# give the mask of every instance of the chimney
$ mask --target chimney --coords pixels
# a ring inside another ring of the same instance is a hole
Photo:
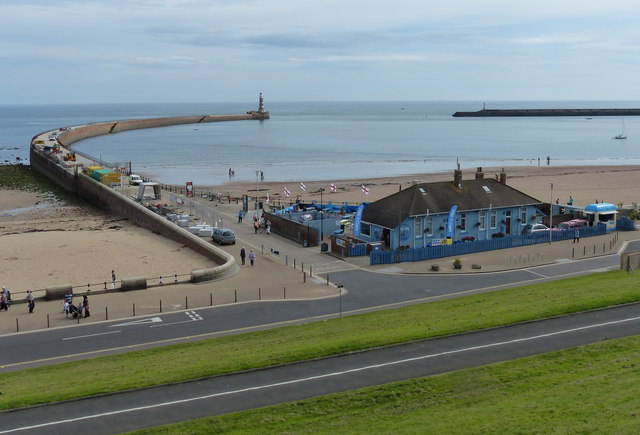
[[[500,173],[500,177],[499,179],[500,183],[505,184],[506,186],[507,182],[507,175],[503,167],[502,170]]]
[[[477,167],[477,172],[475,174],[475,179],[483,179],[484,177],[484,173],[482,171],[482,167]]]
[[[454,184],[459,188],[461,188],[462,176],[462,172],[460,169],[456,169],[455,171],[454,169]]]

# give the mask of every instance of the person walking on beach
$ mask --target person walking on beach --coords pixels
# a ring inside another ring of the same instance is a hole
[[[249,258],[251,267],[253,267],[256,256],[253,250],[250,250],[248,257]]]
[[[89,306],[89,301],[87,296],[85,295],[83,298],[82,307],[84,311],[84,318],[90,317]]]
[[[115,272],[113,269],[111,273],[112,281],[112,288],[115,288],[116,276]]]
[[[35,307],[35,299],[31,290],[27,290],[27,294],[26,297],[28,305],[28,312],[32,314]]]
[[[246,252],[244,247],[242,247],[240,251],[241,262],[243,266],[244,265],[245,265]]]
[[[579,243],[580,236],[579,234],[579,230],[577,229],[575,229],[573,243]]]

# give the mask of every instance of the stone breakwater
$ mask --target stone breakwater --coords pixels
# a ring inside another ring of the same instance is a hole
[[[95,123],[74,127],[58,136],[58,142],[63,146],[67,147],[75,142],[92,137],[138,129],[153,128],[185,124],[193,124],[215,122],[269,119],[269,112],[260,113],[252,111],[246,114],[232,115],[201,115],[172,117],[154,118],[131,120],[125,120]]]
[[[456,112],[451,116],[456,117],[513,117],[568,116],[640,116],[640,108],[603,108],[599,109],[484,109],[473,112]]]
[[[213,261],[214,267],[202,270],[192,271],[191,282],[197,282],[215,279],[234,270],[235,262],[233,256],[195,236],[107,186],[89,177],[80,170],[80,165],[64,161],[59,154],[53,154],[44,143],[44,139],[52,132],[42,132],[32,139],[30,150],[31,167],[68,191],[72,192],[90,203],[107,210],[132,222],[184,245]],[[102,122],[65,128],[61,131],[56,140],[63,147],[67,148],[73,143],[87,138],[135,129],[153,128],[183,124],[195,124],[207,122],[213,122],[269,119],[269,113],[264,111],[251,111],[240,115],[203,115]]]

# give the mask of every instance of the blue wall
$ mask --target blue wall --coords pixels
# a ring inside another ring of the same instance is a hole
[[[521,234],[524,226],[529,223],[535,223],[538,210],[536,206],[524,206],[522,207],[513,207],[468,211],[457,211],[456,216],[455,230],[452,241],[460,241],[471,236],[475,240],[481,240],[492,239],[494,234],[499,233],[515,235]],[[425,216],[412,216],[407,218],[396,228],[389,231],[389,244],[387,248],[394,250],[400,246],[413,248],[441,244],[446,240],[447,213]],[[380,241],[384,230],[381,226],[368,223],[363,221],[363,231],[360,236],[362,240],[373,242]],[[484,225],[480,224],[483,213],[484,217]]]

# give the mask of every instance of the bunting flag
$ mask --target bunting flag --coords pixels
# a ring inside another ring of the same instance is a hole
[[[367,195],[370,193],[369,189],[363,185],[361,187],[362,192]]]
[[[306,185],[302,182],[301,181],[300,186],[301,190],[306,191]]]
[[[337,192],[337,188],[336,184],[330,184],[331,193],[332,192]]]
[[[288,191],[287,187],[284,187],[283,191],[285,195],[285,196],[289,197],[291,194],[289,190]]]
[[[268,191],[266,195],[265,202],[266,204],[270,204],[270,197]]]

